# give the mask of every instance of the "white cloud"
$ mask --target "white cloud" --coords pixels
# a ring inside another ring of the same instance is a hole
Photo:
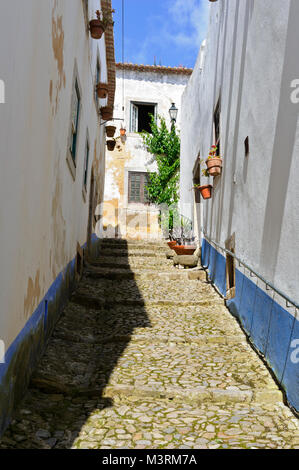
[[[208,26],[210,4],[205,0],[174,0],[169,7],[170,21],[177,25],[179,30],[177,34],[172,33],[170,35],[172,39],[176,44],[194,48],[195,45],[198,49],[205,38]]]
[[[132,59],[135,63],[152,63],[155,55],[158,64],[161,59],[163,61],[163,54],[167,55],[167,49],[174,48],[183,49],[183,52],[178,50],[178,62],[182,63],[186,60],[192,61],[192,57],[196,58],[202,42],[206,37],[209,19],[209,10],[210,6],[208,0],[163,0],[164,4],[160,11],[156,9],[156,14],[148,18],[148,28],[141,43],[136,47],[130,48]]]

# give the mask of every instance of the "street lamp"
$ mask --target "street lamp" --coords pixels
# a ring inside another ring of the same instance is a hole
[[[173,127],[175,123],[176,122],[178,113],[178,109],[176,108],[175,103],[172,103],[172,105],[170,109],[169,110],[170,117],[171,121]]]

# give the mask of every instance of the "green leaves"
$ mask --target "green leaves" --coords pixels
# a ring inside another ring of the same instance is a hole
[[[157,171],[150,174],[147,189],[151,203],[160,204],[167,203],[169,206],[178,201],[178,191],[180,160],[180,139],[177,134],[174,125],[170,131],[167,128],[165,118],[159,117],[160,125],[156,122],[154,116],[151,116],[151,134],[144,132],[142,136],[146,149],[154,156],[157,164]]]

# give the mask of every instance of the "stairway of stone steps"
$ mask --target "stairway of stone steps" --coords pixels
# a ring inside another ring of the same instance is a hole
[[[175,268],[165,255],[167,246],[164,242],[128,242],[124,240],[102,240],[101,256],[91,264],[86,264],[82,279],[64,311],[44,354],[32,378],[28,393],[16,413],[14,420],[1,441],[0,448],[85,448],[98,449],[135,448],[139,449],[246,448],[299,448],[299,432],[298,421],[283,402],[283,397],[267,368],[249,345],[239,325],[226,308],[224,302],[207,281],[204,270],[182,270]]]

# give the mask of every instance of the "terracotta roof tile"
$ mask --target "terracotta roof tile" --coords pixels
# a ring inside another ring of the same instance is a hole
[[[143,72],[155,72],[165,74],[172,74],[191,75],[193,71],[194,70],[189,68],[183,67],[172,67],[156,65],[149,65],[139,64],[127,63],[121,64],[123,63],[116,63],[116,69],[119,70],[131,70]]]

